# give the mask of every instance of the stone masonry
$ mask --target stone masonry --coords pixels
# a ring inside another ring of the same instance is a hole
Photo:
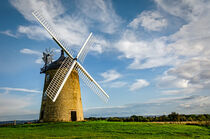
[[[56,72],[56,70],[47,70],[45,74],[45,81],[42,99],[40,114],[40,122],[61,122],[76,121],[80,121],[84,120],[83,113],[82,103],[81,98],[80,86],[79,82],[79,78],[78,74],[76,70],[73,70],[66,82],[59,95],[55,102],[54,102],[49,98],[44,93]]]

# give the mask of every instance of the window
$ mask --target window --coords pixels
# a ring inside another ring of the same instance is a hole
[[[49,82],[50,78],[50,74],[46,74],[46,81]]]
[[[47,96],[45,92],[44,91],[43,99],[46,100]]]

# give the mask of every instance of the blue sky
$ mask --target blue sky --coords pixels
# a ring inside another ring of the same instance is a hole
[[[86,69],[110,96],[109,102],[105,103],[98,98],[94,93],[81,82],[82,98],[85,117],[94,116],[129,116],[134,114],[139,115],[156,115],[167,114],[173,111],[186,114],[193,113],[197,114],[202,113],[210,113],[210,96],[209,92],[210,78],[210,62],[209,58],[210,54],[210,28],[209,24],[210,20],[210,2],[203,0],[176,0],[172,1],[166,0],[129,0],[125,1],[117,0],[109,1],[97,0],[90,1],[80,0],[33,0],[29,1],[23,0],[11,0],[7,1],[2,1],[0,7],[0,38],[1,42],[0,49],[0,120],[9,120],[29,118],[38,118],[44,79],[44,74],[39,74],[40,68],[44,65],[41,59],[43,50],[50,47],[55,50],[54,61],[59,57],[59,48],[40,24],[36,20],[32,15],[32,11],[41,9],[43,14],[56,31],[60,34],[63,39],[69,43],[71,48],[76,54],[88,36],[90,32],[93,32],[95,37],[95,45],[88,54],[83,64]]]

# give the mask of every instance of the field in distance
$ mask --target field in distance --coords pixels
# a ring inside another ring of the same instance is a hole
[[[112,138],[168,138],[210,138],[210,127],[201,126],[195,125],[188,125],[163,123],[131,122],[118,122],[96,121],[89,121],[85,122],[80,122],[58,123],[42,123],[30,124],[18,125],[14,126],[0,127],[0,138],[9,138],[13,139],[16,138],[31,138],[29,139],[36,138],[105,138],[103,139]]]

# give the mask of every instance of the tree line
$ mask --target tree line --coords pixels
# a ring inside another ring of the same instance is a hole
[[[181,114],[174,112],[173,112],[168,115],[154,116],[141,116],[133,115],[129,117],[107,117],[109,118],[99,117],[100,118],[92,117],[86,118],[86,120],[91,121],[102,120],[111,121],[128,122],[167,122],[172,121],[176,122],[189,121],[210,121],[210,114],[197,114],[199,115],[194,114],[184,115],[186,114]]]

